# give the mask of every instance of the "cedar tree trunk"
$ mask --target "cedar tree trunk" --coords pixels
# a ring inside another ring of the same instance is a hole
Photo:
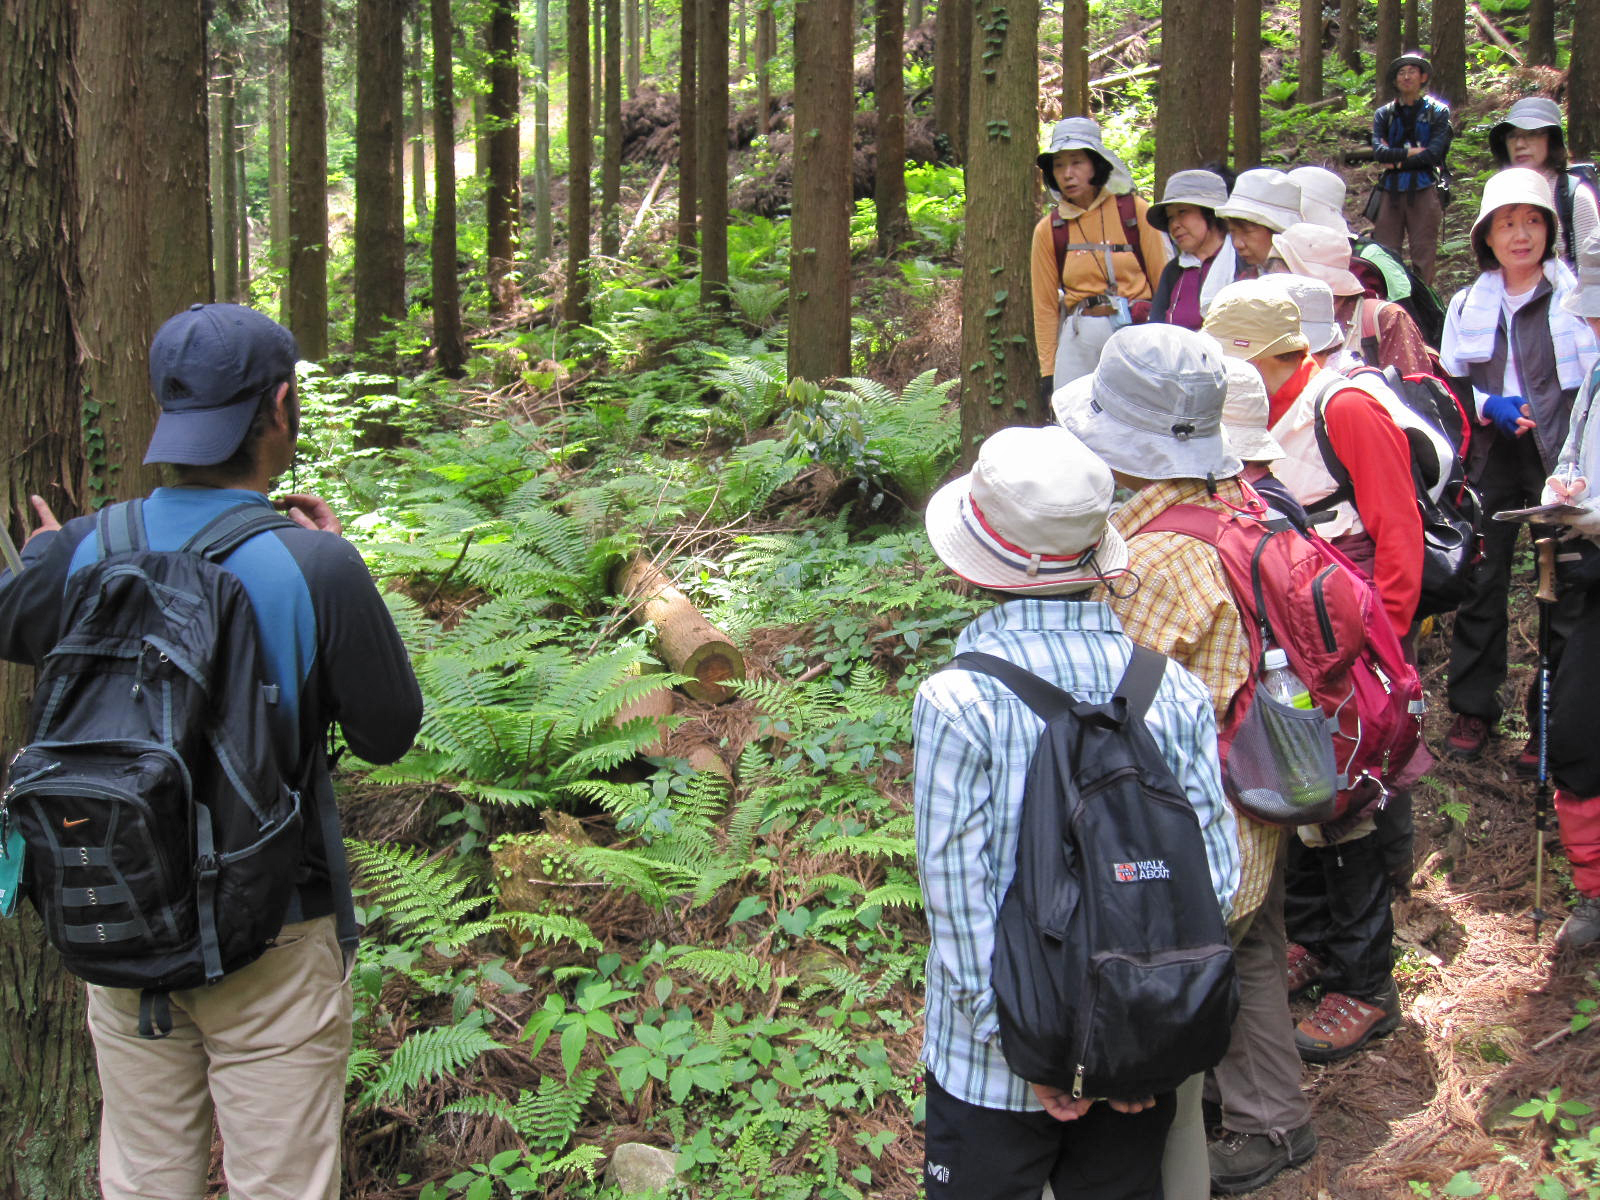
[[[960,165],[965,160],[971,82],[969,75],[972,42],[973,0],[946,0],[938,6],[936,17],[933,74],[934,86],[934,126],[948,141],[951,160]]]
[[[213,299],[209,217],[210,196],[207,166],[206,33],[200,0],[165,0],[161,20],[147,22],[143,42],[142,102],[145,112],[161,116],[144,121],[145,174],[149,197],[146,209],[150,271],[150,332],[168,317],[194,303]],[[140,387],[141,396],[148,394],[147,382]]]
[[[1362,65],[1360,49],[1359,22],[1360,0],[1340,0],[1337,53],[1342,62],[1353,71],[1359,71]]]
[[[1377,0],[1377,27],[1375,43],[1375,71],[1377,78],[1377,104],[1382,104],[1393,98],[1394,90],[1387,77],[1388,65],[1402,53],[1401,40],[1401,0]]]
[[[403,188],[395,150],[401,131],[404,64],[403,7],[401,0],[360,0],[357,12],[357,99],[355,189],[354,304],[353,349],[357,357],[376,370],[393,367],[393,352],[378,352],[375,342],[405,316]]]
[[[1300,0],[1299,71],[1296,99],[1301,103],[1310,104],[1322,98],[1323,86],[1322,53],[1323,29],[1322,0]]]
[[[1572,47],[1570,68],[1568,74],[1568,149],[1574,158],[1591,160],[1600,153],[1600,5],[1587,2],[1577,4],[1572,21]]]
[[[697,247],[696,229],[698,204],[698,55],[697,42],[699,6],[706,0],[683,0],[680,35],[679,140],[679,185],[678,244],[681,257],[686,261],[692,259]]]
[[[550,0],[536,0],[536,18],[534,51],[535,91],[534,251],[532,256],[542,269],[553,253],[553,225],[551,209],[551,175],[549,109],[549,18]]]
[[[1432,52],[1430,60],[1434,68],[1428,89],[1454,106],[1464,105],[1466,98],[1466,21],[1464,0],[1432,0]]]
[[[700,15],[697,119],[698,123],[698,195],[700,207],[700,303],[707,308],[728,309],[728,220],[729,0],[702,0],[698,7]]]
[[[910,236],[905,177],[904,18],[903,0],[875,0],[874,99],[877,112],[876,162],[874,192],[878,253],[885,258],[895,253]]]
[[[489,165],[486,204],[489,305],[491,314],[506,314],[520,298],[516,269],[520,199],[519,77],[516,56],[518,41],[517,0],[493,0],[489,22],[489,91],[486,107]]]
[[[323,0],[289,0],[289,148],[290,240],[288,326],[295,335],[301,356],[314,362],[327,357],[328,302],[327,273],[328,247],[326,116],[323,56],[324,36]]]
[[[621,199],[621,161],[622,129],[620,112],[622,87],[622,68],[621,7],[620,0],[603,0],[605,27],[603,40],[605,65],[603,92],[604,108],[604,132],[601,191],[600,236],[600,252],[603,257],[615,259],[620,249]]]
[[[455,147],[453,75],[453,30],[450,0],[431,0],[432,80],[434,92],[435,191],[430,256],[434,346],[437,366],[446,376],[459,377],[466,353],[461,320],[457,255]]]
[[[1088,0],[1063,0],[1062,20],[1062,69],[1061,110],[1064,116],[1089,114]]]
[[[568,238],[567,287],[563,316],[570,323],[587,323],[590,315],[588,265],[591,224],[590,203],[591,141],[589,137],[589,110],[588,6],[585,0],[569,0],[567,8],[567,46],[569,51],[567,105],[569,160],[568,185]]]
[[[1214,0],[1163,0],[1163,58],[1159,78],[1159,96],[1156,120],[1155,186],[1158,194],[1165,179],[1173,172],[1227,157],[1227,107],[1221,103],[1223,92],[1216,67],[1228,61],[1229,47],[1227,21],[1218,20]]]
[[[1233,81],[1233,165],[1240,171],[1256,166],[1261,162],[1261,74],[1260,61],[1262,44],[1261,23],[1261,0],[1234,0]]]

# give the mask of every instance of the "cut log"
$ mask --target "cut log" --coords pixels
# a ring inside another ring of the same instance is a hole
[[[693,698],[710,703],[722,703],[732,694],[723,685],[724,681],[744,678],[743,656],[727,635],[710,623],[652,562],[641,556],[620,567],[616,579],[617,590],[631,602],[635,619],[653,626],[659,653],[673,671],[692,678],[682,686]]]
[[[657,690],[639,698],[619,710],[612,718],[612,723],[619,727],[634,719],[647,718],[654,720],[659,731],[657,738],[641,748],[641,753],[650,757],[658,757],[666,754],[666,740],[671,725],[662,719],[672,716],[674,711],[673,690],[664,685]]]

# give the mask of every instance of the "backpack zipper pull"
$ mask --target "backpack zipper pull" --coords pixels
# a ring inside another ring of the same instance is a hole
[[[1083,1090],[1085,1067],[1083,1064],[1079,1064],[1076,1069],[1071,1095],[1074,1100],[1078,1100],[1082,1098],[1083,1094]]]
[[[145,648],[141,647],[136,663],[135,677],[131,689],[131,698],[136,701],[141,700],[141,694],[145,660]]]

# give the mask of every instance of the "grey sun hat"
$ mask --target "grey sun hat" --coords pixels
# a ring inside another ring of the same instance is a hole
[[[1508,135],[1513,128],[1527,131],[1548,129],[1552,132],[1553,144],[1564,147],[1564,122],[1560,106],[1555,100],[1540,96],[1522,98],[1513,104],[1503,119],[1491,128],[1489,135],[1490,147],[1496,162],[1503,165],[1510,161],[1506,143]]]
[[[1275,273],[1262,278],[1259,282],[1271,284],[1289,296],[1300,314],[1300,327],[1311,354],[1320,353],[1332,349],[1343,341],[1344,335],[1335,317],[1335,296],[1330,286],[1322,280],[1291,273]]]
[[[1105,189],[1115,194],[1124,194],[1134,189],[1131,171],[1119,156],[1105,147],[1100,126],[1093,119],[1086,117],[1073,117],[1058,121],[1052,129],[1047,145],[1038,156],[1036,161],[1045,178],[1046,187],[1055,195],[1056,190],[1052,169],[1054,155],[1067,150],[1084,150],[1096,156],[1110,166],[1111,173],[1105,185]]]
[[[1431,62],[1418,50],[1413,49],[1405,52],[1390,62],[1386,71],[1386,79],[1391,86],[1397,77],[1399,70],[1408,65],[1418,67],[1431,81],[1432,69]]]
[[[1225,204],[1215,209],[1219,216],[1246,220],[1265,226],[1277,234],[1300,220],[1301,196],[1299,187],[1283,172],[1269,168],[1257,168],[1240,173]]]
[[[944,564],[961,577],[983,587],[1029,595],[1054,595],[1083,589],[1125,571],[1129,557],[1127,544],[1107,522],[1116,486],[1109,470],[1079,439],[1061,427],[1009,428],[997,431],[981,444],[973,470],[941,488],[926,506],[925,525],[932,546]]]
[[[1242,359],[1226,358],[1226,397],[1222,410],[1222,424],[1231,449],[1245,462],[1269,462],[1286,457],[1286,452],[1269,431],[1270,400],[1262,376],[1254,366]]]
[[[1150,206],[1147,215],[1149,224],[1163,233],[1167,232],[1169,223],[1167,207],[1174,204],[1183,204],[1214,212],[1228,200],[1227,184],[1222,177],[1209,170],[1196,169],[1174,172],[1166,181],[1160,202]]]
[[[1288,176],[1301,190],[1301,220],[1328,228],[1348,238],[1351,234],[1343,213],[1347,192],[1345,181],[1336,173],[1326,168],[1317,166],[1301,166],[1288,171]]]
[[[1577,273],[1580,287],[1567,295],[1561,302],[1561,307],[1570,314],[1586,318],[1600,318],[1600,229],[1591,232],[1579,249],[1577,257]]]
[[[1223,357],[1215,340],[1175,325],[1153,323],[1122,328],[1106,342],[1096,371],[1057,390],[1052,402],[1057,420],[1115,470],[1142,480],[1226,478],[1236,475],[1243,466],[1222,435],[1221,413],[1226,391]]]

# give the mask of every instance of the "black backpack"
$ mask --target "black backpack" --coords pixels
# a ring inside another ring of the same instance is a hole
[[[27,743],[11,763],[9,785],[0,800],[0,835],[13,823],[26,839],[26,889],[67,969],[98,985],[141,989],[140,1035],[159,1038],[171,1030],[167,992],[210,984],[259,957],[277,936],[290,903],[304,847],[302,801],[289,765],[280,762],[267,719],[278,689],[261,681],[259,636],[252,604],[240,580],[217,564],[255,534],[294,523],[258,505],[244,504],[220,514],[177,551],[149,550],[139,500],[104,508],[96,519],[102,557],[71,576],[65,592],[60,638],[40,666]],[[323,837],[335,877],[344,866],[335,810]]]
[[[1233,955],[1214,893],[1198,819],[1142,720],[1167,666],[1165,657],[1137,647],[1112,700],[1099,706],[1082,701],[1012,663],[980,652],[961,654],[952,666],[991,675],[1016,694],[1045,722],[1027,777],[1015,875],[1000,908],[992,966],[1002,1050],[1012,1072],[1026,1080],[1066,1089],[1075,1097],[1130,1099],[1163,1093],[1223,1059],[1238,1001]]]
[[[1357,257],[1372,260],[1363,251],[1373,249],[1381,253],[1404,272],[1409,285],[1409,294],[1404,297],[1383,297],[1401,305],[1413,319],[1428,347],[1439,347],[1446,320],[1446,308],[1435,290],[1424,281],[1404,260],[1397,251],[1367,236],[1354,237],[1352,252]]]

